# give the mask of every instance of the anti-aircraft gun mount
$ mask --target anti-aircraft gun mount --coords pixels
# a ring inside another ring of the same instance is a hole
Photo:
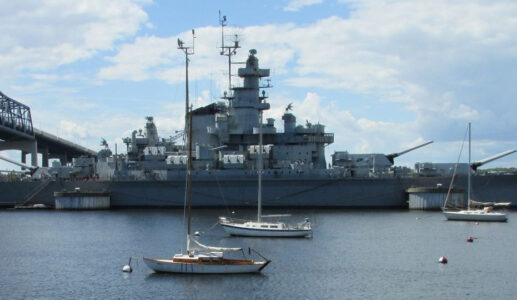
[[[344,170],[344,176],[349,177],[384,177],[396,175],[409,175],[409,170],[395,169],[393,168],[394,162],[394,158],[433,143],[433,141],[429,141],[424,143],[400,152],[389,154],[388,155],[375,153],[365,154],[350,154],[346,151],[337,151],[332,155],[332,166],[335,170],[340,168]]]
[[[126,145],[127,149],[127,155],[129,160],[139,161],[140,160],[162,160],[164,161],[167,154],[176,151],[178,147],[175,143],[175,140],[183,136],[183,131],[180,132],[168,139],[160,139],[158,135],[158,131],[152,116],[147,116],[145,121],[147,121],[144,129],[136,130],[133,131],[131,137],[124,138],[123,141]]]

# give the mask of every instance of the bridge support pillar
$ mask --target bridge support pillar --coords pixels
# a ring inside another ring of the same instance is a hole
[[[26,164],[26,158],[27,152],[23,151],[21,151],[21,162],[24,164]]]
[[[39,151],[42,155],[42,167],[49,167],[49,149],[47,148],[40,148]]]
[[[37,140],[24,140],[22,141],[8,141],[0,142],[0,150],[22,150],[21,158],[23,163],[26,163],[26,155],[29,154],[31,155],[31,165],[36,167],[38,163],[37,152]]]

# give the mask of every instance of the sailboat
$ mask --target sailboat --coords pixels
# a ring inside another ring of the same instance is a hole
[[[219,217],[219,222],[226,232],[232,235],[239,236],[262,237],[306,237],[312,235],[312,224],[307,217],[304,222],[295,225],[289,225],[283,222],[277,221],[266,222],[261,219],[271,217],[281,217],[286,215],[276,215],[262,216],[262,175],[263,161],[262,157],[263,153],[263,144],[262,127],[263,115],[261,110],[259,114],[259,138],[258,173],[258,201],[257,220],[253,221],[239,220],[226,217]]]
[[[475,221],[498,222],[507,222],[507,216],[505,212],[501,211],[495,211],[494,207],[510,206],[510,202],[501,203],[472,201],[471,196],[471,170],[472,166],[471,161],[471,124],[468,122],[468,133],[469,137],[468,150],[469,154],[468,155],[469,166],[467,182],[468,187],[467,202],[467,210],[452,210],[447,208],[447,204],[450,192],[452,188],[455,177],[455,174],[453,175],[450,186],[448,195],[447,196],[442,210],[447,220],[466,221]],[[486,160],[487,161],[491,161],[497,159],[515,152],[517,150],[512,150],[505,152]],[[484,207],[481,209],[473,209],[474,205]]]
[[[186,253],[175,254],[172,258],[152,258],[142,257],[147,266],[156,272],[178,273],[219,274],[242,273],[258,273],[268,265],[270,261],[257,252],[248,247],[248,256],[251,256],[252,251],[263,259],[256,261],[246,257],[242,248],[228,248],[208,246],[202,244],[191,236],[191,215],[192,185],[191,181],[192,167],[192,108],[189,113],[188,94],[188,75],[185,75],[187,79],[186,88],[186,119],[188,119],[188,153],[186,193],[187,223],[186,246]],[[193,54],[189,47],[184,47],[182,41],[178,40],[178,48],[184,50],[186,57],[186,68],[188,73],[188,55]],[[242,253],[242,259],[231,258],[225,257],[225,253],[238,251]]]

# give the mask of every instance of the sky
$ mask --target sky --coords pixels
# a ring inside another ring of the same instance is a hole
[[[145,125],[145,116],[154,116],[161,137],[169,137],[183,127],[184,99],[184,55],[176,46],[179,37],[190,47],[193,42],[191,30],[195,28],[194,53],[191,57],[190,76],[191,100],[196,108],[218,101],[228,86],[227,58],[220,55],[221,35],[219,11],[228,18],[224,33],[225,43],[232,43],[237,34],[241,47],[234,58],[235,62],[244,62],[250,49],[256,49],[261,68],[271,68],[271,88],[267,90],[271,109],[265,113],[265,118],[275,118],[278,130],[283,131],[281,117],[287,104],[292,103],[298,124],[309,122],[324,124],[327,132],[335,133],[335,143],[327,147],[327,156],[336,151],[355,153],[394,153],[430,140],[433,144],[398,157],[396,165],[413,166],[415,162],[456,162],[468,121],[472,123],[472,160],[479,160],[510,149],[517,149],[517,2],[512,1],[326,0],[198,1],[152,0],[16,1],[0,0],[0,37],[0,92],[31,107],[34,127],[98,151],[101,139],[105,137],[113,151],[115,143],[124,152],[123,138]],[[485,167],[517,167],[517,153],[491,163]],[[19,159],[19,152],[9,151],[1,154]],[[232,84],[239,84],[239,78],[232,78]],[[1,163],[1,169],[14,167]],[[232,67],[234,75],[240,65]]]

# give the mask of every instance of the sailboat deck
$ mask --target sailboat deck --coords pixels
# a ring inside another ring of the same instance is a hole
[[[483,210],[461,210],[459,211],[444,211],[445,216],[448,220],[469,221],[483,221],[494,222],[492,221],[506,222],[507,218],[505,213],[496,212]]]
[[[193,264],[216,265],[249,265],[258,264],[254,260],[242,259],[229,259],[214,257],[199,257],[196,256],[192,257],[185,257],[169,259],[151,259],[158,262],[167,263],[174,263]]]

